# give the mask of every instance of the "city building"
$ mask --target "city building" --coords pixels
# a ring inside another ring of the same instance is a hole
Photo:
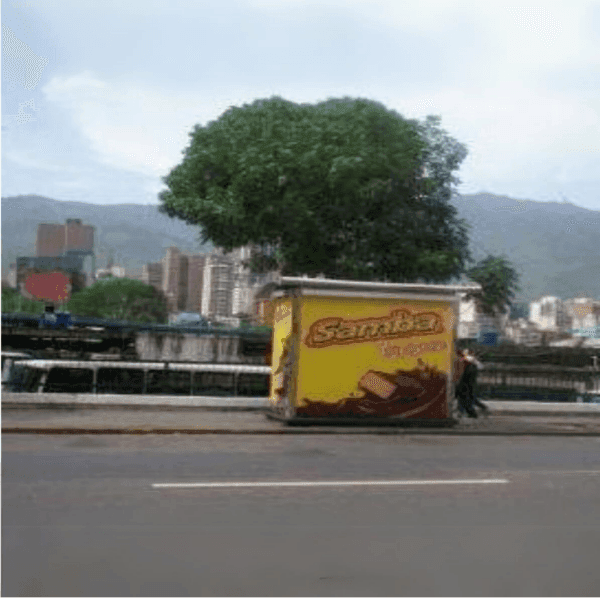
[[[572,321],[564,304],[561,299],[553,296],[545,296],[530,304],[530,310],[529,321],[537,325],[538,329],[542,331],[555,332],[565,332],[571,327]]]
[[[181,253],[177,247],[173,246],[167,249],[166,255],[163,259],[162,282],[162,290],[166,298],[168,307],[169,313],[175,313],[186,309],[188,274],[188,259],[187,255]]]
[[[523,318],[521,318],[514,320],[510,320],[507,324],[505,330],[505,338],[516,344],[530,346],[538,346],[542,344],[543,336],[542,332],[540,332],[535,324]]]
[[[600,302],[591,298],[578,297],[564,301],[565,310],[571,321],[571,328],[574,330],[583,330],[592,329],[600,326]]]
[[[105,278],[109,277],[124,278],[126,277],[126,273],[124,268],[116,265],[112,265],[103,269],[98,269],[96,272],[96,280]]]
[[[7,278],[7,283],[9,287],[16,289],[17,287],[17,270],[16,263],[11,263],[9,266],[9,270]]]
[[[169,312],[174,319],[177,313],[186,312],[198,313],[211,321],[236,326],[243,320],[252,320],[254,295],[264,284],[272,278],[273,274],[259,275],[251,273],[244,263],[250,258],[252,250],[249,245],[229,252],[218,249],[209,254],[185,254],[175,247],[168,248],[165,257],[158,263],[148,263],[143,269],[142,280],[164,293],[167,299]]]
[[[83,271],[83,258],[80,256],[66,255],[68,256],[44,257],[18,257],[16,264],[16,288],[23,294],[25,283],[29,276],[35,273],[42,273],[61,272],[67,274],[71,282],[71,294],[72,294],[84,288],[86,284],[86,277]]]
[[[187,287],[185,310],[194,313],[200,313],[202,304],[203,291],[204,269],[206,262],[206,255],[188,255],[188,262]]]
[[[467,300],[464,294],[460,297],[459,308],[459,320],[457,328],[457,337],[460,339],[475,339],[479,333],[479,324],[477,320],[477,315],[476,304],[474,300]]]
[[[225,260],[221,257],[209,256],[206,261],[203,274],[203,294],[201,308],[201,314],[211,320],[219,322],[225,322],[233,317],[232,310],[233,288],[233,264]]]
[[[167,249],[161,262],[145,264],[142,273],[142,281],[162,292],[166,297],[171,320],[175,319],[177,314],[184,312],[199,313],[204,317],[225,322],[232,317],[233,281],[233,271],[234,259],[219,251],[209,255],[185,254],[173,245]]]
[[[84,285],[90,285],[95,279],[94,227],[82,223],[81,219],[70,218],[63,224],[53,224],[43,223],[38,226],[36,241],[36,258],[77,257],[81,259],[81,272],[85,275]]]
[[[488,332],[496,332],[502,337],[504,335],[510,312],[508,309],[505,313],[494,317],[486,314],[478,310],[475,299],[466,299],[466,294],[462,294],[459,304],[459,320],[457,328],[457,337],[460,339],[475,339]]]
[[[56,257],[71,253],[93,254],[94,246],[94,227],[87,225],[83,225],[80,219],[67,219],[64,225],[43,223],[38,226],[36,245],[36,256],[41,257]]]
[[[142,274],[141,278],[142,282],[152,286],[158,291],[162,291],[163,273],[163,266],[162,262],[157,262],[155,263],[149,263],[143,266],[142,270]]]
[[[257,324],[262,320],[268,319],[269,309],[265,303],[266,298],[261,296],[268,285],[278,278],[278,273],[274,271],[263,273],[253,273],[244,264],[252,257],[253,247],[249,245],[235,250],[232,254],[235,266],[234,272],[232,310],[233,316],[241,320]],[[261,301],[261,308],[259,311],[257,301]]]

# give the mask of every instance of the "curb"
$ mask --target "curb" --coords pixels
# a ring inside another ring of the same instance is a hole
[[[251,406],[233,405],[227,406],[223,405],[219,406],[201,405],[179,405],[175,406],[170,404],[143,405],[135,404],[77,403],[61,403],[57,402],[49,403],[15,402],[2,402],[2,410],[66,410],[70,411],[79,410],[111,410],[116,409],[121,410],[144,411],[199,411],[222,412],[258,412],[266,410],[264,406]]]
[[[112,429],[86,428],[9,428],[2,428],[2,434],[68,435],[158,435],[181,434],[216,435],[305,435],[309,434],[326,435],[346,435],[350,434],[379,435],[435,435],[458,436],[482,436],[491,437],[495,436],[512,437],[522,436],[586,437],[600,437],[600,432],[578,431],[520,431],[511,430],[496,431],[470,430],[466,431],[431,429],[423,430],[365,430],[347,431],[304,429],[263,430],[259,429],[248,430],[230,429]]]
[[[159,411],[196,411],[219,412],[225,413],[230,412],[261,412],[268,408],[266,405],[183,405],[161,404],[144,405],[136,404],[122,404],[59,402],[44,403],[24,402],[5,402],[1,405],[2,410],[64,410],[68,411],[83,410],[104,410]],[[600,410],[594,409],[572,411],[564,410],[559,411],[545,410],[530,410],[514,408],[495,408],[491,410],[490,416],[547,417],[585,417],[600,418]]]
[[[531,417],[589,417],[596,418],[600,417],[600,411],[591,411],[587,412],[581,411],[566,412],[546,411],[542,410],[538,411],[532,411],[509,409],[496,409],[490,413],[490,416],[508,416]]]

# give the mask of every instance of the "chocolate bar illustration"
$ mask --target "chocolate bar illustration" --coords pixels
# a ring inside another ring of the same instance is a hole
[[[368,371],[362,378],[359,383],[360,388],[377,396],[384,399],[388,399],[396,389],[394,385],[384,379],[379,375],[372,371]]]
[[[422,395],[425,389],[415,378],[407,375],[385,376],[374,371],[368,371],[361,379],[359,383],[359,387],[368,393],[386,400],[395,400],[403,398],[407,398],[414,399]]]

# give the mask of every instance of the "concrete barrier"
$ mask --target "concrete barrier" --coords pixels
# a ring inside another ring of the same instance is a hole
[[[143,361],[177,361],[226,363],[230,364],[242,362],[240,355],[240,338],[232,336],[200,336],[191,334],[175,333],[138,332],[136,339],[136,349],[139,359]]]

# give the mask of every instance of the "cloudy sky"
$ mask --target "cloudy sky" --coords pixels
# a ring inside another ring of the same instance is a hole
[[[600,211],[600,0],[545,0],[536,6],[509,7],[503,2],[423,0],[129,0],[4,0],[2,9],[2,196],[36,193],[56,199],[106,203],[156,203],[162,177],[178,163],[192,127],[217,118],[228,107],[275,95],[297,102],[312,102],[346,95],[374,99],[410,118],[439,114],[446,130],[470,149],[459,173],[462,194],[486,191],[522,199],[569,202]]]

